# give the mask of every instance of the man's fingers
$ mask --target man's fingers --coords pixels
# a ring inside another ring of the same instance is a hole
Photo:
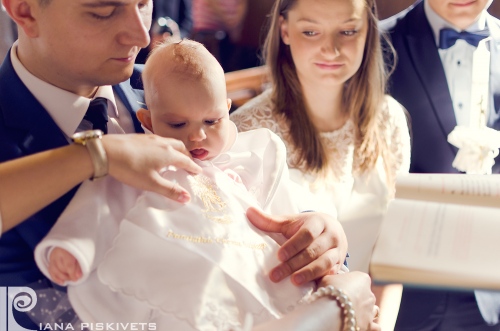
[[[201,172],[202,171],[201,167],[194,162],[191,158],[189,153],[188,151],[186,156],[186,154],[181,154],[175,153],[177,154],[173,156],[171,161],[169,165],[175,166],[176,168],[180,168],[185,170],[193,174],[197,174]],[[181,143],[184,150],[185,150],[184,144]]]
[[[247,209],[246,215],[250,222],[256,227],[261,230],[266,232],[277,233],[282,233],[283,226],[285,225],[283,220],[280,218],[274,217],[265,213],[258,209],[253,207]]]
[[[315,260],[308,264],[304,267],[292,274],[292,281],[295,285],[299,285],[307,282],[312,281],[324,276],[336,265],[340,264],[339,258],[339,254],[337,249],[330,249],[323,254]]]
[[[298,251],[298,246],[294,246],[288,249],[289,248],[284,246],[291,243],[289,241],[280,248],[280,250],[286,248],[291,256],[291,258],[282,260],[283,262],[287,262],[293,271],[296,271],[317,259],[324,254],[330,249],[331,245],[331,238],[326,235],[320,235],[316,238],[312,238],[312,242],[307,245],[307,242],[309,242],[308,238],[302,238],[305,247],[296,254],[292,255],[294,251]],[[279,251],[278,256],[281,257],[280,253]]]
[[[281,264],[272,270],[270,276],[272,281],[277,282],[290,275],[292,283],[296,285],[300,285],[319,278],[325,275],[325,271],[331,270],[335,265],[339,263],[339,255],[337,251],[338,250],[330,249],[316,259],[307,264],[301,268],[296,268],[296,266],[301,263],[299,260],[290,259],[290,260]],[[298,263],[297,265],[293,264]]]
[[[281,247],[278,252],[278,256],[281,261],[286,261],[295,257],[299,254],[302,254],[296,258],[297,261],[291,266],[294,271],[308,263],[322,254],[331,247],[331,241],[326,242],[328,238],[325,237],[319,238],[324,229],[324,227],[318,224],[307,227],[301,227],[302,222],[296,222],[293,226],[294,229],[290,231],[290,229],[283,231],[288,233],[284,235],[286,236],[294,233]],[[301,265],[299,265],[300,263],[305,263]],[[314,258],[308,258],[312,256]]]
[[[164,178],[158,173],[154,172],[152,175],[154,184],[153,183],[149,190],[158,193],[166,197],[181,203],[186,203],[190,201],[191,197],[189,193],[182,187],[176,183],[174,183]]]
[[[154,139],[160,139],[164,141],[167,147],[168,148],[172,148],[186,155],[186,156],[190,156],[190,154],[184,143],[180,140],[175,139],[173,138],[169,138],[157,136],[154,136]]]

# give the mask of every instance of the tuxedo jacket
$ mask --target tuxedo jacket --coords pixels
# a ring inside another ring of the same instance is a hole
[[[397,53],[396,66],[388,85],[389,93],[408,110],[411,119],[412,139],[412,151],[410,172],[423,173],[458,173],[452,164],[458,149],[447,142],[447,136],[457,125],[451,97],[448,87],[444,69],[440,57],[432,29],[425,15],[424,8],[424,2],[420,1],[408,9],[388,19],[381,22],[381,29],[387,33]],[[500,131],[500,21],[488,14],[487,23],[492,39],[490,46],[491,55],[489,115],[488,126]],[[493,172],[498,173],[500,169],[500,161],[498,157]],[[392,61],[393,57],[387,60]]]
[[[432,29],[425,15],[424,2],[420,1],[401,13],[381,22],[381,30],[386,32],[396,51],[397,59],[388,87],[389,93],[407,109],[410,115],[412,136],[412,146],[410,172],[417,173],[459,173],[452,165],[458,149],[447,142],[447,137],[457,124],[446,77]],[[407,325],[419,325],[433,314],[439,304],[446,301],[446,292],[405,287],[397,323],[404,320]],[[500,131],[500,21],[488,14],[487,23],[492,39],[490,43],[491,58],[490,79],[490,93],[488,126]],[[500,173],[500,158],[497,157],[493,172]],[[388,62],[393,64],[393,57],[386,56]],[[428,321],[429,325],[435,321]]]
[[[0,67],[0,162],[1,162],[70,144],[70,140],[59,128],[48,113],[22,82],[14,70],[10,58],[10,51]],[[24,286],[38,281],[45,278],[37,267],[33,255],[33,250],[38,243],[48,232],[75,193],[77,186],[63,196],[19,225],[4,233],[0,238],[0,286]],[[131,113],[136,131],[141,132],[141,127],[135,116],[135,112],[139,107],[138,101],[143,101],[142,91],[135,91],[128,81],[113,87],[115,92]],[[133,82],[137,81],[136,77]]]

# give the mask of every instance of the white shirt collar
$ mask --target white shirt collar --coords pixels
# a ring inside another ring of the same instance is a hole
[[[458,32],[463,31],[444,19],[435,12],[428,3],[428,1],[424,1],[424,9],[426,16],[433,31],[437,47],[439,43],[440,30],[444,28],[452,28]],[[481,14],[477,20],[467,28],[464,30],[470,32],[476,32],[485,30],[486,24],[487,11],[483,10]]]
[[[17,55],[17,40],[11,49],[10,56],[13,67],[16,73],[27,88],[46,110],[59,127],[68,137],[74,134],[85,114],[92,99],[80,96],[52,85],[38,78],[28,71],[20,61]],[[108,99],[108,113],[114,113],[117,118],[118,113],[112,87],[108,85],[99,87],[94,97],[102,97]]]

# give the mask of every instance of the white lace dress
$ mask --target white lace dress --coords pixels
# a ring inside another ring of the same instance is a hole
[[[354,123],[349,119],[341,129],[329,132],[322,132],[321,136],[333,158],[336,162],[332,164],[332,176],[327,180],[319,179],[315,176],[292,166],[298,158],[298,153],[289,136],[289,128],[284,118],[272,112],[271,90],[267,90],[245,104],[231,115],[231,119],[237,126],[240,132],[261,128],[267,128],[278,135],[285,143],[287,150],[287,159],[290,169],[290,175],[292,180],[312,193],[324,212],[337,213],[339,219],[342,223],[349,242],[349,269],[367,271],[371,252],[377,236],[381,221],[394,187],[388,187],[387,183],[392,182],[397,174],[408,172],[410,163],[410,140],[408,127],[405,114],[401,105],[392,98],[388,96],[378,119],[378,124],[392,154],[393,161],[390,169],[390,173],[386,173],[383,161],[380,157],[374,169],[363,173],[359,171],[360,160],[355,156],[355,130]]]

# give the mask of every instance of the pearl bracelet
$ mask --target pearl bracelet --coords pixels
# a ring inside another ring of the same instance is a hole
[[[359,331],[360,329],[357,325],[355,317],[355,313],[352,302],[350,301],[348,297],[342,290],[330,285],[328,286],[319,288],[313,293],[303,300],[306,302],[311,303],[322,297],[327,296],[335,299],[343,312],[344,318],[344,326],[343,331]]]

